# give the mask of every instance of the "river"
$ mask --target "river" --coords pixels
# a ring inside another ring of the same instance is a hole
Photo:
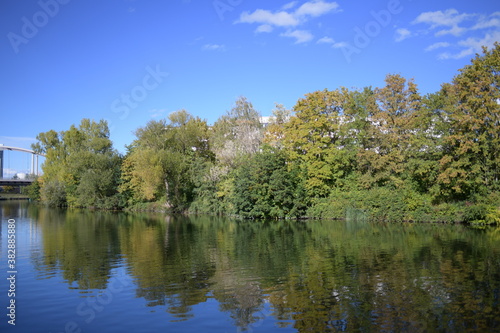
[[[462,332],[466,331],[487,332],[500,331],[500,228],[476,229],[463,225],[421,224],[375,224],[353,219],[342,221],[241,221],[227,218],[170,216],[159,214],[139,214],[39,207],[22,201],[0,201],[0,216],[2,225],[0,272],[1,332],[302,332]]]

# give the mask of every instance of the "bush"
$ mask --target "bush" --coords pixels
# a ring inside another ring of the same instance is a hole
[[[40,191],[42,201],[48,205],[52,207],[62,207],[67,205],[67,199],[65,187],[63,183],[57,180],[53,180],[44,184]]]
[[[432,207],[431,214],[429,215],[430,219],[429,221],[432,222],[455,223],[459,223],[464,221],[464,203],[441,203],[443,204],[436,205]]]
[[[313,218],[336,219],[341,219],[345,218],[346,214],[346,210],[348,206],[348,200],[344,197],[338,195],[332,195],[328,198],[323,198],[315,200],[311,207],[307,208],[307,217]]]
[[[302,216],[305,209],[306,196],[297,169],[293,170],[289,170],[284,153],[280,150],[269,147],[264,147],[263,151],[247,158],[241,164],[234,172],[233,192],[231,194],[231,201],[235,208],[235,213],[240,216],[246,218],[296,218]]]
[[[317,199],[307,212],[309,217],[316,218],[326,218],[339,219],[350,218],[354,216],[361,216],[365,219],[376,221],[401,222],[405,221],[422,222],[436,222],[455,223],[463,221],[464,211],[464,203],[455,204],[453,203],[441,204],[434,207],[431,203],[432,199],[430,195],[416,192],[409,189],[395,189],[391,187],[379,187],[367,190],[353,190],[345,192],[338,190],[333,190],[329,198]],[[489,220],[495,220],[495,215],[492,211],[489,216]]]
[[[485,218],[485,223],[488,224],[493,224],[500,225],[500,207],[494,207],[490,206],[489,208],[488,206],[487,212]]]
[[[464,221],[473,224],[500,224],[500,208],[495,206],[482,203],[478,203],[474,204],[467,204],[464,214]]]
[[[38,180],[36,179],[29,185],[25,187],[24,188],[22,191],[24,194],[28,195],[29,198],[34,201],[38,201],[40,200],[41,192],[40,194],[41,186]]]

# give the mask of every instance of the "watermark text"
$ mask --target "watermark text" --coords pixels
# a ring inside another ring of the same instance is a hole
[[[26,44],[38,34],[39,30],[48,24],[51,18],[53,18],[59,13],[60,5],[65,5],[71,1],[69,0],[41,0],[37,2],[41,9],[33,14],[30,18],[24,16],[21,18],[22,24],[20,31],[20,33],[10,32],[6,35],[15,53],[19,53],[19,48],[21,44]]]
[[[374,19],[369,21],[362,27],[356,26],[354,29],[355,34],[353,39],[353,43],[345,43],[341,48],[343,54],[347,62],[351,63],[353,54],[359,54],[364,49],[369,46],[372,41],[381,33],[382,29],[388,26],[392,20],[393,16],[399,14],[404,10],[399,0],[390,0],[387,4],[387,8],[377,11],[370,11],[370,15]]]
[[[8,324],[15,326],[16,324],[16,277],[17,273],[16,266],[16,221],[13,219],[8,219],[8,245],[7,268],[8,266],[7,275],[7,288],[8,286],[7,294],[9,301],[7,309]]]

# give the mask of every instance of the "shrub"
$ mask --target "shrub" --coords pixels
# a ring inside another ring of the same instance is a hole
[[[47,181],[43,186],[40,191],[41,198],[43,202],[52,207],[62,207],[67,205],[67,199],[65,187],[63,183],[57,180]]]

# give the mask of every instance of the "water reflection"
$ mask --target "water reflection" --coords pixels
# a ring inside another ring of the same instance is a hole
[[[135,297],[147,300],[147,307],[164,309],[178,321],[189,321],[197,316],[196,306],[214,298],[218,303],[220,312],[227,314],[240,330],[252,330],[266,320],[272,320],[274,327],[302,332],[353,331],[479,331],[500,329],[499,306],[500,286],[500,239],[498,230],[473,230],[464,226],[396,224],[370,224],[363,221],[319,221],[299,222],[289,221],[255,222],[203,217],[195,218],[71,210],[55,210],[30,206],[27,212],[42,232],[43,253],[32,253],[32,260],[42,279],[57,271],[61,273],[69,288],[77,288],[83,292],[94,289],[107,289],[113,268],[124,267],[134,280],[136,288]]]

